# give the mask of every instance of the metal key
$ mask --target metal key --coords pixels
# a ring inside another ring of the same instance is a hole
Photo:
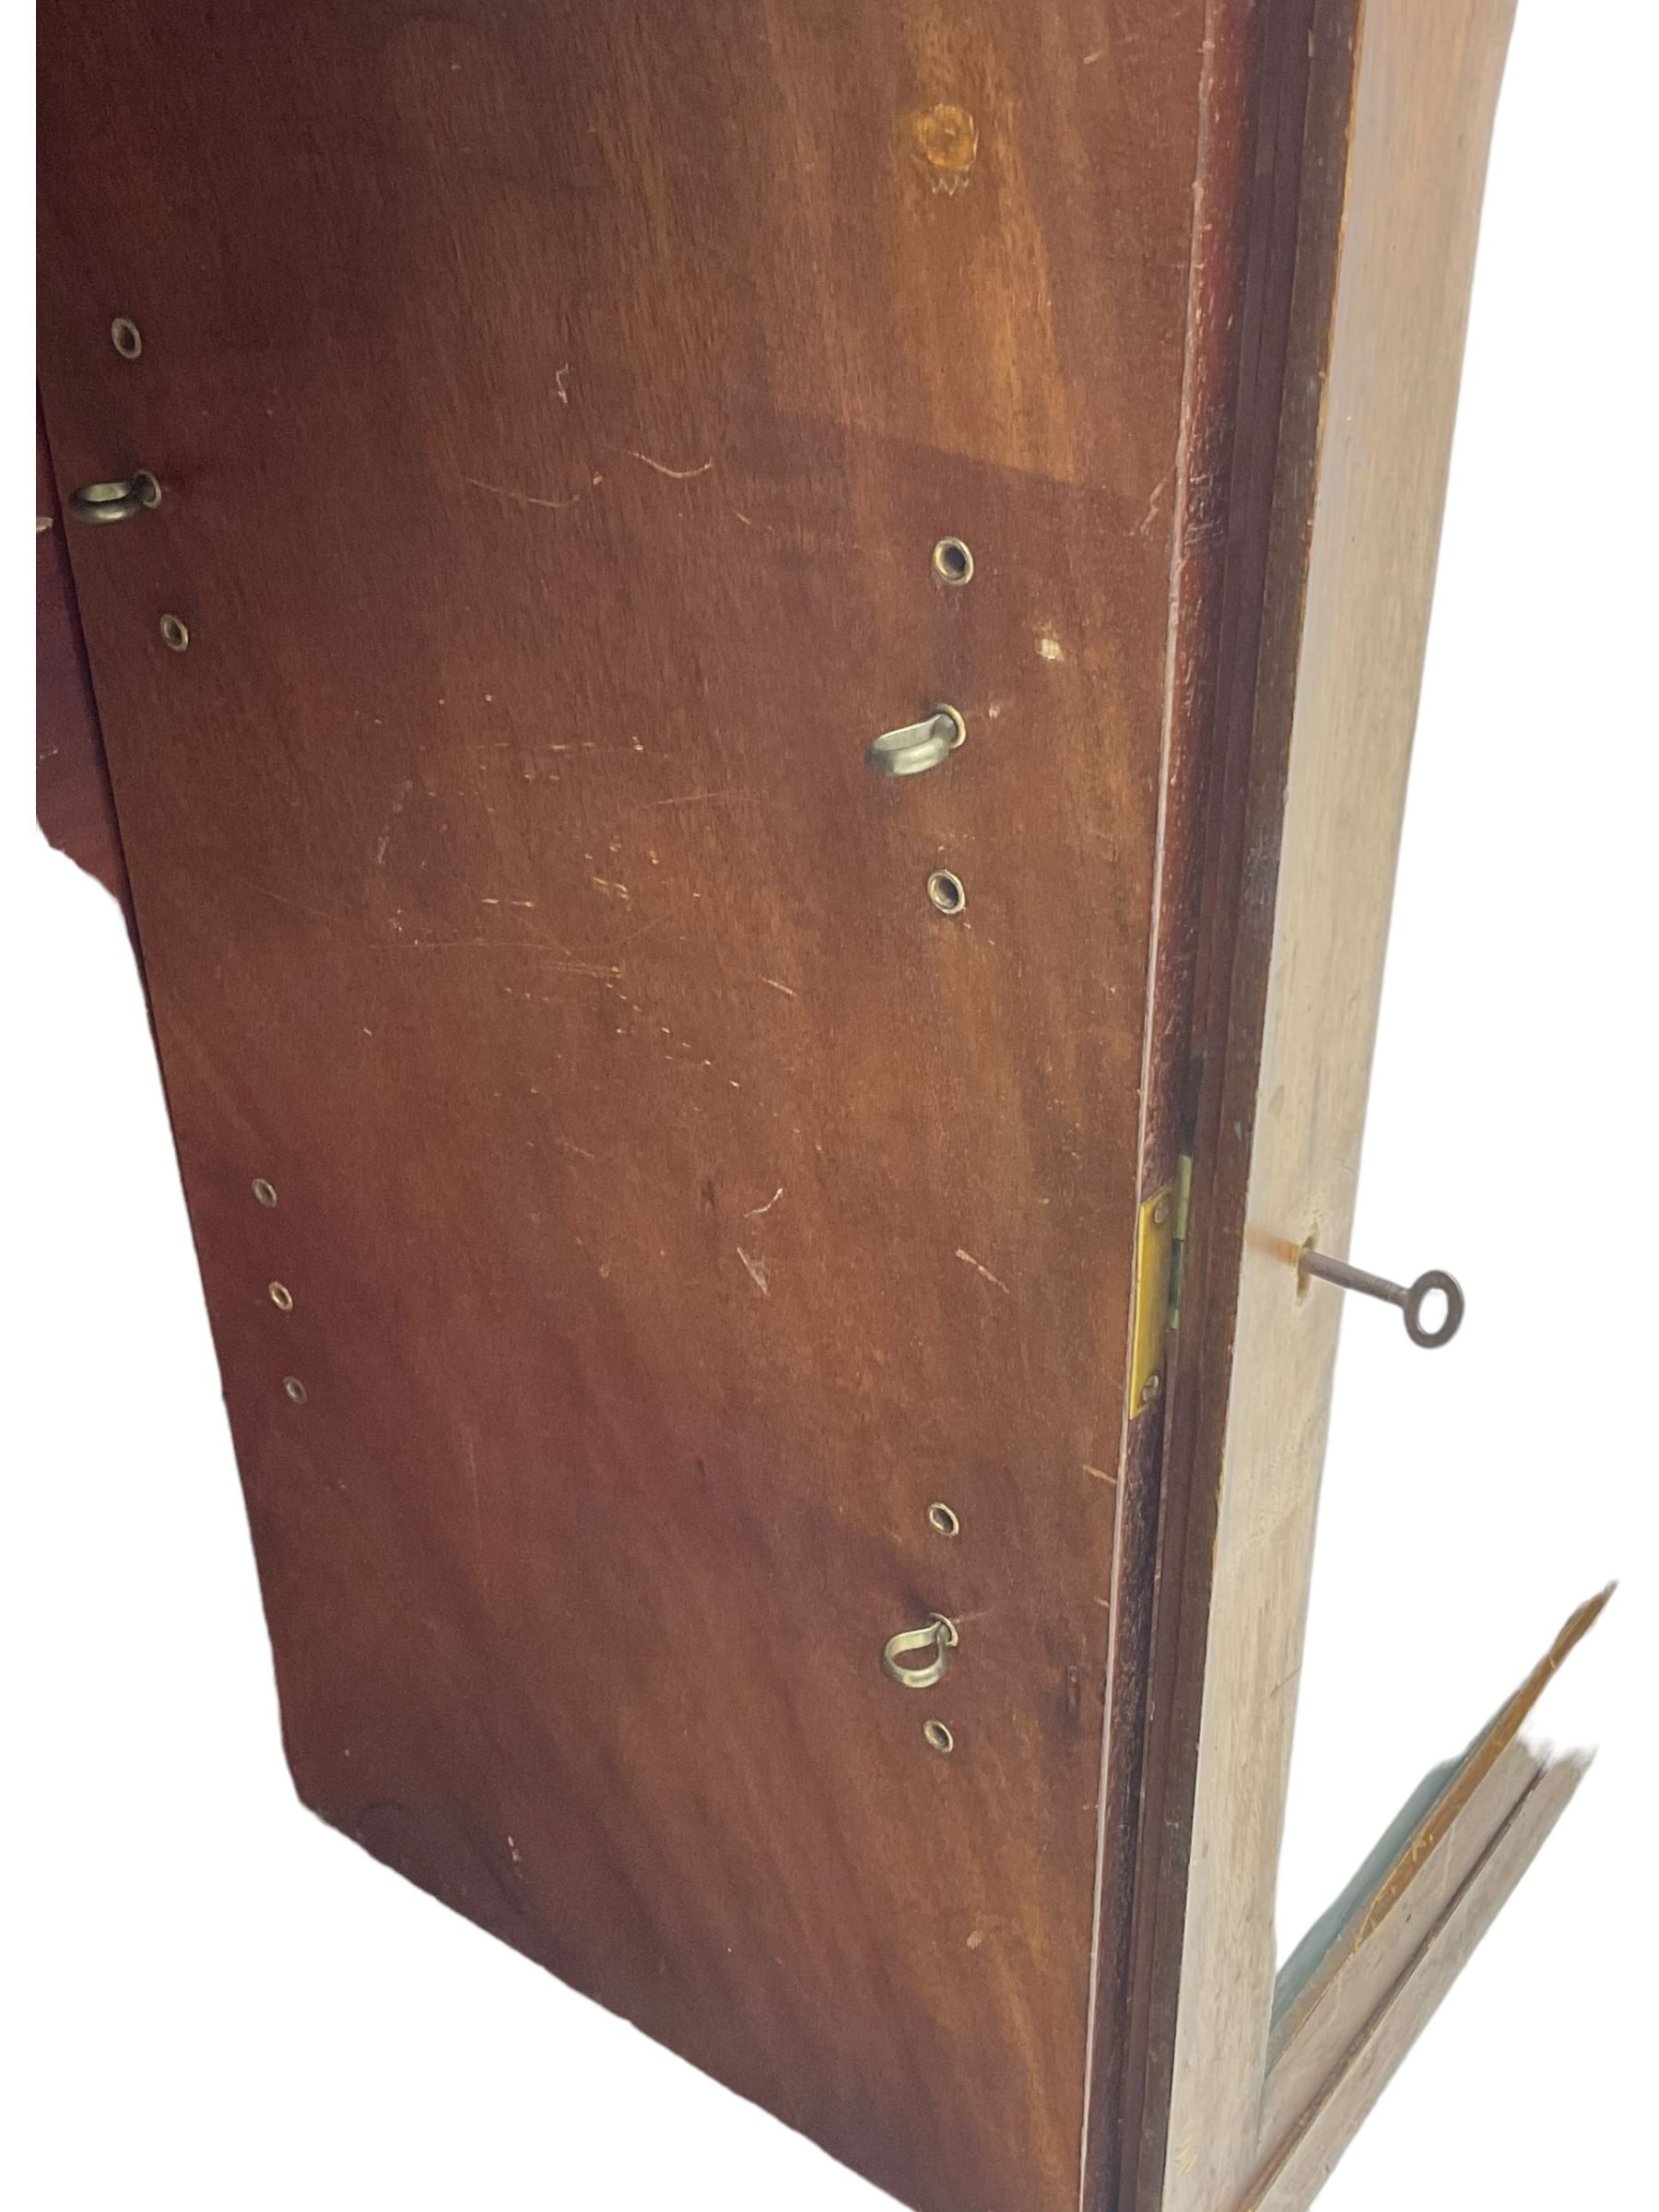
[[[1452,1341],[1463,1322],[1465,1300],[1461,1286],[1452,1275],[1439,1270],[1427,1271],[1407,1287],[1396,1283],[1305,1248],[1299,1262],[1301,1273],[1401,1307],[1406,1330],[1413,1342],[1425,1348],[1438,1348]],[[1426,1329],[1421,1321],[1422,1306],[1429,1296],[1438,1291],[1445,1298],[1446,1312],[1437,1330]]]

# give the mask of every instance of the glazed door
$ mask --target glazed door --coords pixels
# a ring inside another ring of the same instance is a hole
[[[846,0],[206,6],[206,0],[50,0],[43,18],[42,391],[60,495],[152,474],[159,503],[68,532],[165,1076],[264,1583],[292,1767],[305,1800],[406,1875],[922,2206],[1071,2212],[1079,2189],[1165,673],[1203,10],[1147,0]],[[918,773],[877,773],[871,741],[951,706],[967,738]],[[921,1691],[883,1672],[884,1645],[939,1615],[956,1627],[942,1678]]]

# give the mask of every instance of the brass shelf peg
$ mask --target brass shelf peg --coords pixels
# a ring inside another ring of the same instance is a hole
[[[1354,1290],[1401,1308],[1406,1328],[1413,1343],[1424,1348],[1439,1348],[1449,1343],[1461,1326],[1465,1308],[1465,1293],[1455,1277],[1441,1270],[1428,1270],[1409,1285],[1401,1285],[1304,1247],[1299,1264],[1302,1277],[1314,1277],[1346,1290]],[[1445,1312],[1437,1328],[1426,1328],[1421,1318],[1425,1301],[1438,1292],[1445,1300]]]
[[[88,484],[75,490],[68,503],[71,515],[84,523],[98,524],[123,522],[159,504],[162,490],[157,478],[147,470],[135,470],[130,478]]]
[[[958,1646],[959,1636],[956,1625],[945,1616],[935,1613],[924,1627],[903,1630],[890,1638],[882,1649],[881,1666],[888,1677],[905,1688],[920,1690],[934,1687],[945,1677],[950,1652]],[[906,1653],[932,1650],[934,1658],[918,1665],[909,1666],[899,1664]]]

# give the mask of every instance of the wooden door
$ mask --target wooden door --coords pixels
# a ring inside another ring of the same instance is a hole
[[[1127,1355],[1206,8],[1159,0],[382,0],[225,9],[195,0],[52,0],[42,18],[42,385],[59,492],[149,469],[162,500],[121,525],[68,530],[157,1030],[272,1630],[288,1755],[303,1798],[383,1859],[919,2206],[971,2212],[1071,2212],[1084,2132]],[[929,774],[875,776],[866,746],[949,702],[968,741]],[[883,1675],[883,1643],[939,1613],[960,1631],[945,1679],[919,1695]],[[970,582],[935,567],[944,538],[970,548]],[[929,898],[940,870],[966,894],[952,914]]]

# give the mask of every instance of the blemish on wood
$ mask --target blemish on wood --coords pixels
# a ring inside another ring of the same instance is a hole
[[[978,137],[976,121],[966,109],[954,103],[940,103],[915,115],[912,120],[912,143],[933,190],[953,195],[967,183],[978,155]]]
[[[961,1248],[957,1248],[955,1256],[974,1269],[977,1274],[1006,1295],[1011,1295],[1007,1285],[972,1254]]]

